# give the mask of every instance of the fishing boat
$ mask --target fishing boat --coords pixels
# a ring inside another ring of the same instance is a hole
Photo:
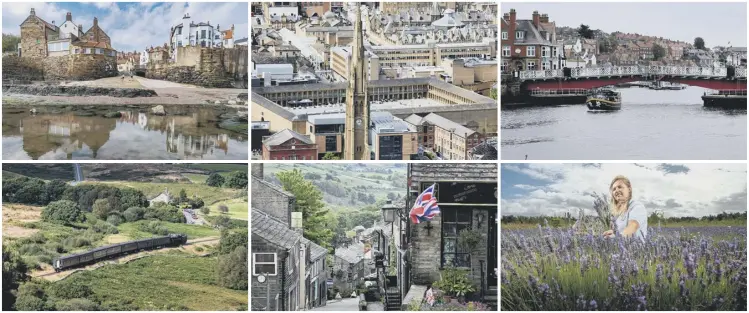
[[[613,90],[607,89],[602,89],[595,91],[592,95],[588,96],[586,103],[589,110],[598,111],[613,111],[621,109],[621,98],[620,93]]]

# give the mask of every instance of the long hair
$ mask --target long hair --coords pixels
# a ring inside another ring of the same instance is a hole
[[[622,175],[618,175],[611,181],[609,189],[610,199],[609,207],[612,215],[614,219],[619,218],[626,210],[626,206],[624,210],[619,210],[612,191],[611,189],[617,181],[622,181],[626,185],[629,190],[629,197],[625,203],[628,203],[632,198],[632,189],[630,180],[626,177]]]

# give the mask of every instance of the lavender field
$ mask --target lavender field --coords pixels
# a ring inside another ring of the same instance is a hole
[[[570,229],[539,228],[502,231],[501,244],[501,310],[735,310],[746,311],[747,295],[746,283],[747,277],[746,226],[728,227],[650,228],[647,242],[619,238],[603,239],[600,234],[576,233]]]

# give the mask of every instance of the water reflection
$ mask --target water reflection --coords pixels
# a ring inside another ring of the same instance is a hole
[[[10,109],[3,109],[3,159],[10,159],[223,159],[246,160],[248,156],[247,135],[219,128],[216,126],[226,113],[210,109],[201,108],[189,110],[178,115],[158,116],[138,110],[118,110],[122,115],[118,118],[101,118],[102,112],[80,111],[71,111],[65,112],[52,110],[34,115],[28,112]]]

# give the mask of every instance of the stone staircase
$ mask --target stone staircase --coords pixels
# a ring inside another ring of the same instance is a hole
[[[385,300],[386,305],[385,310],[388,311],[400,311],[401,309],[401,301],[400,292],[397,287],[392,287],[387,290],[385,297],[386,297],[386,302]]]

